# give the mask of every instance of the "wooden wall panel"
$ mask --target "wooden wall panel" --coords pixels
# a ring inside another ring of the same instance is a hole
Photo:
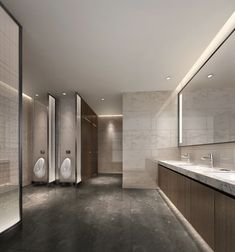
[[[95,113],[83,99],[82,100],[81,104],[82,120],[81,127],[82,137],[81,142],[82,150],[81,165],[81,169],[82,179],[83,181],[92,177],[98,174],[98,161],[97,163],[98,157],[98,125],[97,120],[98,122],[97,116]]]

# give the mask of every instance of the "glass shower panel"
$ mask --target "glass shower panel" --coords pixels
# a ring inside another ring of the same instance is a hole
[[[20,186],[19,173],[20,169],[19,150],[20,152],[19,143],[19,78],[19,40],[20,28],[18,25],[0,5],[0,233],[4,231],[20,221],[21,204],[20,201]]]

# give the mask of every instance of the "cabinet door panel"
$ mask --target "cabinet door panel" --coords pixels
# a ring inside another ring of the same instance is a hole
[[[234,251],[235,247],[235,201],[234,199],[223,194],[218,192],[215,192],[215,251],[218,252],[227,252]]]
[[[190,221],[192,225],[198,232],[206,242],[210,245],[213,250],[214,248],[214,190],[210,188],[192,180],[191,179],[190,186],[191,195],[190,206]]]
[[[178,210],[182,213],[187,220],[191,219],[190,218],[190,179],[181,175],[178,175],[177,180],[178,190],[177,188],[178,198],[178,202],[177,206]]]

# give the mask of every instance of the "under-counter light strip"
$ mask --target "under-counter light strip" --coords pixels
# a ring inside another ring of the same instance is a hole
[[[119,114],[115,115],[99,115],[97,116],[101,118],[108,117],[123,117],[123,115]]]

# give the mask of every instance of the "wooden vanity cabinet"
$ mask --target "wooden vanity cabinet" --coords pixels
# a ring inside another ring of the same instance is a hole
[[[196,230],[215,252],[230,252],[235,251],[235,198],[194,180],[179,173],[173,171],[159,164],[159,187]]]
[[[189,220],[190,202],[190,179],[166,168],[160,165],[159,166],[159,186],[166,195],[185,217],[185,218]]]
[[[177,190],[178,198],[177,207],[178,209],[184,216],[189,222],[190,218],[190,179],[186,177],[181,175],[177,175]]]
[[[217,191],[215,193],[215,251],[218,252],[228,252],[235,251],[235,199],[231,197]]]
[[[214,190],[198,182],[191,180],[190,183],[190,222],[192,225],[202,237],[210,246],[213,250],[214,248]]]

